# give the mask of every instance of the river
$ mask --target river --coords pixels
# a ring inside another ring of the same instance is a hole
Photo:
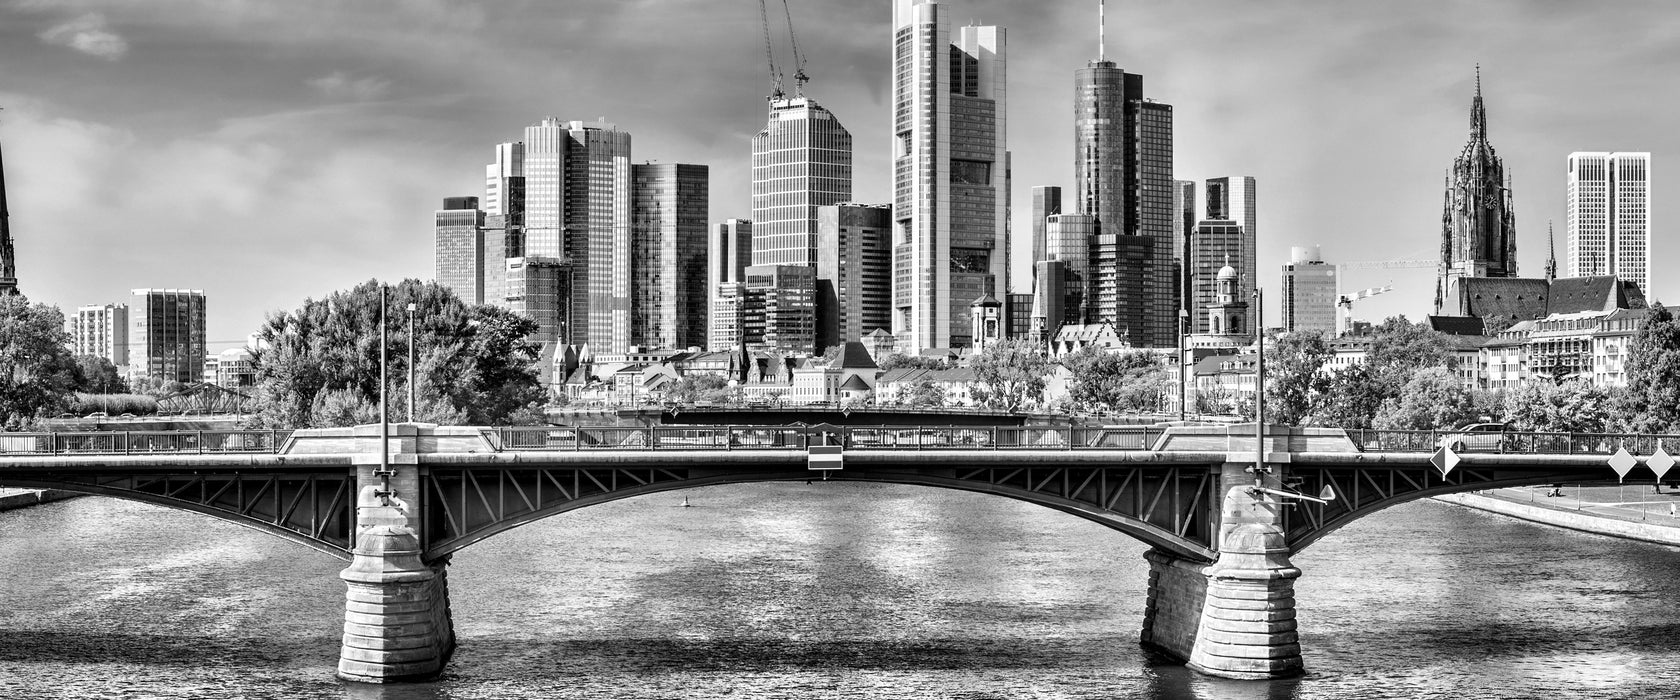
[[[438,682],[395,686],[348,685],[334,678],[344,593],[339,561],[277,538],[199,515],[105,498],[85,498],[0,514],[0,697],[472,699],[476,698],[1370,698],[1374,697],[1575,698],[1675,697],[1680,678],[1680,550],[1555,529],[1425,500],[1392,508],[1330,535],[1294,558],[1305,573],[1296,586],[1306,677],[1277,683],[1208,679],[1145,653],[1137,644],[1148,570],[1140,542],[1078,518],[1005,498],[909,486],[820,482],[722,486],[630,499],[569,513],[499,535],[457,553],[449,572],[459,649]]]

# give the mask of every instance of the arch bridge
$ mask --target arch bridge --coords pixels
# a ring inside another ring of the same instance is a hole
[[[1388,506],[1428,496],[1508,486],[1614,480],[1619,474],[1606,463],[1615,449],[1648,456],[1649,476],[1666,477],[1665,436],[1506,434],[1490,444],[1447,433],[1267,427],[1258,441],[1255,425],[1158,427],[886,426],[767,426],[479,428],[396,423],[383,438],[379,426],[291,431],[186,431],[0,434],[0,485],[109,495],[204,513],[275,534],[350,561],[340,675],[353,680],[384,681],[427,677],[440,671],[454,645],[445,572],[451,553],[520,524],[622,498],[707,485],[786,480],[874,481],[959,489],[1024,500],[1097,522],[1150,544],[1151,572],[1142,641],[1211,674],[1239,678],[1272,678],[1300,673],[1290,556],[1341,526]]]

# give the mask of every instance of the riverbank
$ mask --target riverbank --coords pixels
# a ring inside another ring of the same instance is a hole
[[[2,488],[0,492],[0,512],[30,507],[44,503],[59,501],[86,495],[81,493],[58,490],[38,490]]]
[[[1680,547],[1680,492],[1654,492],[1649,485],[1619,487],[1564,488],[1561,495],[1550,495],[1552,487],[1505,488],[1435,497],[1441,501],[1538,523],[1596,534]]]

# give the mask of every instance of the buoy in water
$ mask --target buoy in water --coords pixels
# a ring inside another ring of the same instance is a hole
[[[691,504],[689,503],[689,499],[685,496],[682,503],[681,502],[681,507],[691,507]]]

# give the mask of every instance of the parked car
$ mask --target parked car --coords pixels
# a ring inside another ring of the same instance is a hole
[[[1456,452],[1499,452],[1504,451],[1510,426],[1506,423],[1486,422],[1466,425],[1441,438],[1439,446],[1449,448]]]

